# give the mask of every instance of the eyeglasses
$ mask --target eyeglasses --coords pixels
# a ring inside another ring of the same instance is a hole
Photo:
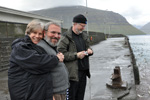
[[[87,24],[83,24],[79,23],[80,26],[85,27],[86,25]]]
[[[46,31],[51,33],[54,34],[58,33],[56,34],[61,35],[61,33],[54,31]]]

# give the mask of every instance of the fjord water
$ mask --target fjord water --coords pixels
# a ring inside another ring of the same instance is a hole
[[[139,35],[137,36],[129,36],[129,41],[134,54],[135,55],[136,63],[139,69],[140,77],[140,81],[141,79],[140,85],[135,86],[137,87],[137,92],[138,100],[150,100],[147,98],[150,98],[150,35]]]

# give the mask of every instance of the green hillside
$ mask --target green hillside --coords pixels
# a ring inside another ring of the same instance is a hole
[[[38,14],[43,16],[47,16],[51,18],[58,19],[63,21],[62,26],[63,28],[67,28],[68,29],[72,24],[72,19],[75,15],[80,14],[84,14],[88,19],[88,31],[100,32],[104,32],[106,34],[119,34],[130,35],[134,35],[145,34],[145,33],[132,26],[132,25],[128,23],[126,19],[121,15],[117,13],[111,11],[107,11],[90,8],[87,8],[83,6],[68,6],[66,7],[61,7],[45,9],[36,11],[32,11],[32,13]]]
[[[145,24],[140,30],[148,34],[150,34],[150,22],[146,24]]]

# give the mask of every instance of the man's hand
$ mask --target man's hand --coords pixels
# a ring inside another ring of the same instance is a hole
[[[77,53],[77,58],[82,59],[84,58],[86,54],[85,55],[85,51],[82,51]]]
[[[88,54],[93,54],[93,51],[90,49],[87,50]]]

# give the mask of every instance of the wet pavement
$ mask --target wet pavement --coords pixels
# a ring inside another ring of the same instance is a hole
[[[96,45],[92,46],[92,48],[94,51],[94,55],[90,57],[90,67],[92,78],[87,80],[87,85],[86,89],[85,98],[84,100],[137,100],[136,90],[135,88],[134,81],[133,70],[131,62],[130,53],[128,46],[124,45],[125,43],[125,42],[124,38],[108,38],[107,40],[103,41]],[[121,68],[121,72],[122,80],[127,83],[128,83],[127,89],[126,90],[120,89],[112,89],[107,87],[106,84],[107,83],[109,82],[114,69],[117,65],[118,66]],[[0,100],[10,100],[8,91],[7,80],[7,71],[3,71],[5,72],[0,72]]]
[[[131,62],[130,52],[128,46],[125,45],[125,43],[124,38],[108,38],[107,40],[103,41],[96,45],[92,46],[93,51],[94,49],[94,54],[91,58],[90,56],[90,65],[91,75],[92,75],[91,79],[88,79],[87,84],[85,96],[85,99],[83,100],[137,100],[136,90],[135,88],[133,72],[133,68]],[[120,66],[121,70],[122,80],[128,83],[128,86],[126,90],[120,89],[113,89],[106,87],[106,83],[108,83],[115,67],[116,66]],[[122,99],[119,99],[120,98]]]
[[[3,71],[1,72],[0,73],[0,100],[10,100],[10,96],[9,95],[7,82],[8,80],[8,76],[7,78],[8,74],[7,76],[7,71]]]

